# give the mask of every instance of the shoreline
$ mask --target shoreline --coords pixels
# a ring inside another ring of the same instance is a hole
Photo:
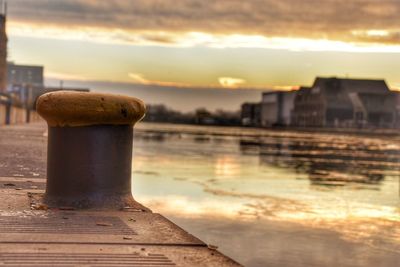
[[[208,125],[168,123],[157,122],[140,122],[134,127],[137,132],[155,133],[184,134],[202,135],[225,136],[248,137],[262,137],[268,135],[269,137],[271,133],[293,133],[316,134],[323,134],[332,135],[339,134],[353,136],[378,137],[400,137],[400,129],[364,129],[342,128],[320,128],[298,127],[273,127],[267,128],[255,127],[233,126]]]

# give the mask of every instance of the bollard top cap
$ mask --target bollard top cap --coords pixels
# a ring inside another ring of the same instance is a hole
[[[133,97],[118,95],[99,93],[70,91],[57,91],[44,94],[38,98],[36,106],[37,111],[47,122],[49,126],[56,127],[73,127],[97,125],[133,125],[143,118],[146,110],[145,105],[141,100]]]

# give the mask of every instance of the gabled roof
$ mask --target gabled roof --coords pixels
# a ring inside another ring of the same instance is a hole
[[[337,78],[335,77],[331,78],[317,77],[314,83],[313,88],[319,88],[324,97],[328,108],[337,109],[353,109],[353,104],[350,98],[350,94],[354,93],[358,94],[379,95],[386,95],[390,94],[390,90],[384,80],[353,79],[341,78]]]
[[[334,77],[332,78],[317,77],[314,83],[313,87],[318,87],[324,90],[344,90],[348,93],[354,92],[367,93],[386,93],[391,92],[384,80],[355,79],[339,78]]]

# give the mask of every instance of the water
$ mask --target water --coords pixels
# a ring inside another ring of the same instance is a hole
[[[395,266],[400,259],[400,200],[399,196],[400,162],[400,139],[395,136],[361,136],[337,134],[320,134],[301,132],[285,132],[251,129],[190,126],[142,123],[138,125],[135,135],[134,154],[133,189],[135,198],[156,212],[161,213],[207,243],[217,245],[221,251],[246,266]]]

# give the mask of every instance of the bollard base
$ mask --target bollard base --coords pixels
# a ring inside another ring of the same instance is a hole
[[[63,208],[100,210],[134,210],[146,212],[151,212],[151,210],[134,200],[134,198],[130,195],[117,195],[105,196],[103,195],[87,197],[72,197],[70,198],[53,196],[46,194],[42,194],[36,197],[36,202],[45,204],[48,208]]]

